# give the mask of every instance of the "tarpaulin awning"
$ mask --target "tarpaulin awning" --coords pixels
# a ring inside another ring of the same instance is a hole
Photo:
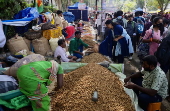
[[[141,9],[140,7],[135,10],[136,12],[139,11],[143,11],[143,9]]]
[[[5,20],[1,22],[5,25],[16,26],[24,26],[31,22],[34,18],[35,17],[31,17],[27,18],[20,19],[10,20]]]
[[[13,20],[6,20],[2,21],[2,24],[6,25],[15,26],[26,26],[28,24],[33,20],[34,20],[34,19],[39,17],[39,12],[38,14],[37,8],[31,8],[29,7],[19,12],[20,14],[21,12],[20,16],[17,16],[17,18]],[[21,16],[23,17],[20,17]]]

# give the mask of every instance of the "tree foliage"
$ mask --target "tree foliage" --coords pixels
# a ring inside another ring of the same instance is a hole
[[[161,11],[165,11],[168,5],[170,0],[156,0],[158,3]]]
[[[136,2],[134,1],[126,0],[124,3],[123,7],[122,8],[123,11],[126,12],[133,12],[131,11],[135,10],[136,6]]]
[[[149,0],[147,1],[146,2],[146,7],[148,10],[149,11],[154,11],[158,10],[159,6],[158,2],[156,1],[158,0]]]
[[[0,19],[5,20],[9,20],[13,19],[14,14],[18,13],[19,11],[27,7],[25,0],[0,0],[0,5],[1,3],[0,8]],[[10,26],[8,26],[6,34],[7,37],[10,37],[14,35],[15,33],[14,27]]]
[[[3,19],[12,19],[14,14],[18,13],[19,11],[25,8],[26,8],[26,4],[25,0],[0,0],[0,5],[1,3],[0,8],[0,18]]]

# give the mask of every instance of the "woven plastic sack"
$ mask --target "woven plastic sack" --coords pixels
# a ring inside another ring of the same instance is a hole
[[[43,37],[39,38],[41,39],[36,39],[32,41],[32,44],[34,48],[34,50],[36,54],[40,54],[44,56],[48,53],[46,52],[50,52],[51,50],[51,48],[47,39]]]
[[[11,53],[11,54],[15,54],[20,51],[23,50],[27,50],[27,53],[29,53],[29,49],[27,45],[23,39],[22,37],[15,37],[17,38],[12,38],[7,41],[7,45]]]
[[[23,38],[23,39],[27,45],[29,50],[31,50],[31,40],[29,40],[24,37]]]
[[[30,40],[39,39],[42,35],[42,31],[40,30],[38,31],[30,30],[25,33],[24,34],[26,38]]]
[[[33,54],[29,55],[23,58],[18,61],[8,69],[9,70],[4,71],[4,74],[15,77],[17,77],[17,71],[20,66],[27,64],[31,62],[41,61],[45,61],[45,60],[44,56],[43,56],[39,54]]]

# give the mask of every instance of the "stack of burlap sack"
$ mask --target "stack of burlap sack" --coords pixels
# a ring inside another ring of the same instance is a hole
[[[52,38],[48,41],[45,37],[41,37],[37,39],[31,40],[28,39],[24,37],[17,36],[15,37],[14,37],[8,40],[7,43],[8,48],[11,53],[11,54],[15,55],[17,53],[22,50],[26,50],[27,51],[27,55],[29,55],[33,53],[33,52],[37,54],[40,54],[44,56],[53,56],[53,54],[55,50],[58,45],[58,40],[61,38]]]

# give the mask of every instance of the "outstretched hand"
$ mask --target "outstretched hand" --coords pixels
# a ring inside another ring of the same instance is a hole
[[[129,89],[134,89],[136,85],[137,84],[135,84],[132,82],[128,82],[123,86]]]

